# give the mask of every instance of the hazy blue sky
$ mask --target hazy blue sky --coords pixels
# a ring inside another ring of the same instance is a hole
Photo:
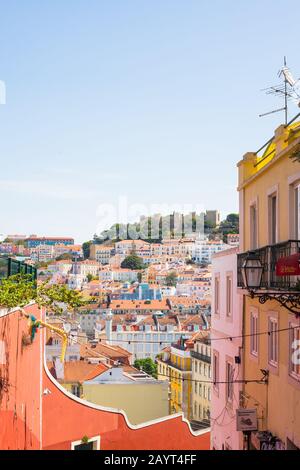
[[[280,100],[264,96],[259,89],[278,83],[277,74],[285,53],[294,75],[300,77],[299,36],[300,1],[254,0],[250,1],[152,0],[54,0],[46,2],[11,0],[0,3],[0,80],[6,81],[7,105],[0,105],[0,158],[1,218],[0,233],[28,233],[74,236],[78,242],[88,238],[95,232],[98,221],[96,213],[99,204],[108,203],[116,204],[120,196],[128,197],[128,203],[160,204],[185,203],[220,209],[223,214],[237,210],[236,178],[236,163],[246,151],[255,150],[268,139],[284,117],[280,114],[258,119],[258,114],[281,106]],[[296,114],[297,108],[292,106],[291,115]]]

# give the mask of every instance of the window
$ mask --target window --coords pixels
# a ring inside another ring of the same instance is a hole
[[[250,243],[251,249],[253,249],[257,248],[258,244],[257,235],[257,208],[256,204],[254,204],[250,206]]]
[[[289,323],[289,327],[294,329],[290,329],[289,346],[289,372],[290,376],[300,382],[300,328],[299,324],[293,323]]]
[[[214,294],[215,308],[215,314],[219,314],[220,310],[220,280],[218,276],[216,276],[215,279],[215,290]]]
[[[202,397],[202,385],[203,384],[199,383],[199,396]]]
[[[300,184],[297,184],[294,188],[294,192],[293,197],[294,195],[294,232],[293,236],[298,240],[300,239]]]
[[[227,275],[226,278],[226,313],[227,317],[230,317],[232,314],[232,275]]]
[[[73,394],[78,397],[80,397],[80,386],[78,385],[72,385],[71,390],[72,394]]]
[[[268,197],[269,224],[269,243],[274,245],[277,241],[277,194],[273,194]]]
[[[226,400],[230,402],[232,402],[233,398],[233,381],[234,371],[233,366],[231,362],[227,361],[226,364]]]
[[[219,379],[219,357],[218,353],[214,351],[213,354],[213,379],[214,387],[217,391],[219,388],[219,383],[218,385]]]
[[[198,385],[196,381],[195,383],[195,395],[197,392],[197,385]]]
[[[71,444],[71,450],[100,450],[100,436],[96,436],[91,438],[90,438],[83,442],[82,440],[74,441]]]
[[[258,315],[256,311],[252,311],[250,315],[250,353],[255,356],[258,356]]]
[[[277,367],[278,361],[278,322],[276,318],[270,317],[269,316],[268,327],[268,357],[269,363],[273,366]]]

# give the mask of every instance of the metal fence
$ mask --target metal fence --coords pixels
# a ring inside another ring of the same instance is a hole
[[[0,279],[7,278],[13,275],[22,274],[31,275],[33,280],[37,280],[37,269],[34,267],[22,261],[19,261],[15,259],[7,257],[0,257]]]
[[[239,254],[238,253],[237,268],[237,277],[238,287],[245,287],[243,282],[242,273],[242,267],[245,260],[250,252],[258,256],[262,265],[263,269],[261,285],[261,289],[286,290],[300,290],[299,281],[300,281],[300,277],[296,276],[276,276],[276,267],[277,261],[281,258],[289,256],[300,252],[300,240],[289,240],[287,241],[272,245],[268,245],[264,247]]]

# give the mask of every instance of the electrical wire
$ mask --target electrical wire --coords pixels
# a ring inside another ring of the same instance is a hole
[[[266,331],[254,333],[245,334],[236,336],[230,336],[215,338],[209,338],[209,341],[229,340],[231,341],[234,339],[251,337],[265,335],[269,335],[294,330],[300,328],[300,324],[299,326],[277,329],[272,331]],[[161,344],[159,345],[168,344],[174,344],[176,341],[162,340],[126,340],[110,339],[108,340],[104,338],[98,338],[99,342],[105,341],[130,344],[132,343],[147,344]],[[86,335],[74,334],[69,333],[69,336],[80,338],[86,338]],[[210,330],[199,330],[198,332],[202,331],[206,332]],[[121,334],[125,332],[120,332]],[[144,332],[141,334],[145,334]],[[184,334],[184,332],[181,333]],[[178,334],[180,333],[175,333]],[[190,339],[192,338],[187,338]]]

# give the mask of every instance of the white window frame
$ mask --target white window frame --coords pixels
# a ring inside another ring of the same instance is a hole
[[[289,331],[289,355],[288,353],[289,361],[289,368],[288,366],[289,375],[291,378],[298,382],[300,382],[300,365],[293,364],[292,359],[295,352],[299,347],[295,349],[292,346],[295,340],[300,340],[300,328],[299,323],[297,323],[292,321],[288,323],[290,328],[296,328],[294,329]]]
[[[250,354],[255,357],[258,357],[259,351],[259,337],[257,333],[259,332],[259,323],[258,310],[256,309],[251,309],[250,314]]]
[[[214,350],[212,358],[213,358],[212,364],[213,366],[213,385],[214,389],[218,394],[219,390],[219,383],[220,371],[219,356],[219,352]]]
[[[220,315],[220,274],[216,274],[214,280],[214,311],[215,315]]]
[[[233,382],[234,376],[234,371],[233,362],[231,359],[227,359],[225,364],[226,382],[226,394],[225,398],[227,403],[231,404],[233,401],[234,386]],[[231,373],[231,378],[229,372],[229,368]]]
[[[249,207],[249,211],[250,231],[250,248],[253,249],[259,248],[258,247],[259,242],[258,237],[258,202],[256,198],[255,200],[251,201]],[[254,219],[253,214],[255,214],[255,218]]]
[[[267,191],[268,203],[268,244],[276,244],[279,239],[279,232],[278,234],[279,226],[279,196],[278,185],[275,185]],[[273,204],[274,198],[276,198],[275,215],[275,228],[274,225],[274,221]],[[276,232],[273,234],[274,230]]]
[[[278,331],[273,332],[275,331],[273,330],[278,330],[278,317],[274,315],[270,314],[268,318],[268,363],[273,367],[278,367],[279,357],[279,340]]]
[[[87,443],[94,442],[92,443],[96,443],[96,448],[93,448],[93,450],[100,450],[100,443],[101,439],[99,435],[98,436],[94,436],[90,438],[89,438]],[[79,445],[83,444],[82,440],[78,440],[76,441],[72,441],[71,444],[71,450],[75,450],[75,447]]]
[[[233,274],[232,272],[228,272],[227,274],[226,272],[226,316],[227,318],[231,318],[232,317],[233,309]]]

